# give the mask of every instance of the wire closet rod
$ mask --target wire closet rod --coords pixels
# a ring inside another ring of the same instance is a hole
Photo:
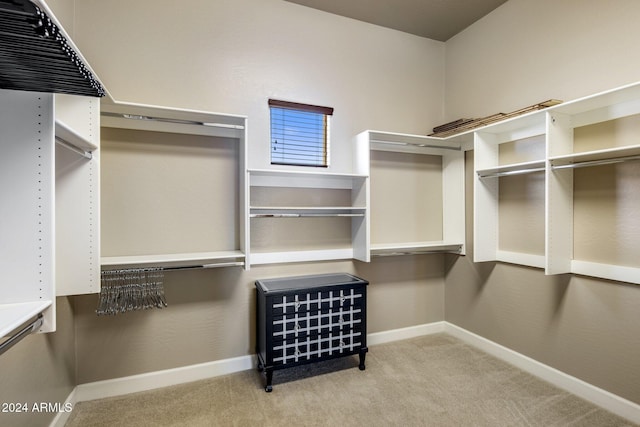
[[[43,318],[42,314],[38,314],[37,318],[28,325],[6,340],[0,344],[0,355],[4,354],[8,350],[28,335],[38,330],[42,326],[43,322]]]
[[[83,157],[87,159],[92,159],[93,156],[92,153],[81,148],[60,138],[55,137],[55,140],[59,145],[73,152],[78,154]]]

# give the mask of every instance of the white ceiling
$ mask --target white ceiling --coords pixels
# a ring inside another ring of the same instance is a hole
[[[378,25],[436,40],[445,41],[466,28],[508,0],[285,0],[287,1],[331,13]]]

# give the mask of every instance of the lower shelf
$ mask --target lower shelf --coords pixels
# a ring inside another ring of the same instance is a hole
[[[640,284],[640,267],[632,267],[598,263],[575,260],[571,260],[571,273],[605,279],[626,282],[636,284]]]
[[[218,251],[214,252],[202,252],[170,254],[141,255],[131,256],[101,257],[101,265],[103,269],[130,268],[161,267],[168,268],[178,268],[197,267],[212,268],[217,267],[240,266],[244,265],[245,254],[240,251]]]
[[[418,254],[441,253],[448,253],[463,254],[463,243],[457,243],[438,241],[429,241],[427,242],[390,243],[376,244],[372,244],[370,250],[371,256],[388,256],[407,255]]]

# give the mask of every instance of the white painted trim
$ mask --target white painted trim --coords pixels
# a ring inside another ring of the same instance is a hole
[[[525,371],[630,421],[640,424],[640,405],[634,403],[519,353],[448,322],[441,321],[369,334],[366,343],[371,346],[438,333],[446,333],[461,340],[466,343]],[[116,396],[195,381],[255,368],[256,364],[255,356],[250,355],[125,377],[77,385],[66,400],[74,405],[78,402]],[[67,413],[59,413],[49,427],[62,427],[71,415]]]
[[[400,340],[408,339],[431,334],[440,333],[445,331],[445,321],[440,321],[431,323],[403,328],[380,332],[367,334],[367,346],[382,344]]]
[[[70,418],[71,412],[58,412],[48,427],[64,427],[67,422]],[[77,386],[72,391],[67,398],[64,403],[66,408],[66,404],[70,403],[73,408],[77,402],[76,395]]]
[[[463,341],[468,344],[517,367],[556,386],[630,421],[640,424],[640,405],[630,401],[542,363],[455,325],[445,321],[444,332],[449,334]]]
[[[81,384],[75,388],[76,400],[78,402],[116,396],[143,391],[205,379],[251,369],[257,366],[254,355],[238,357],[164,370],[113,379]]]

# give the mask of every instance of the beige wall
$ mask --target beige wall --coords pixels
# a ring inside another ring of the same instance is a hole
[[[332,171],[352,172],[351,145],[356,134],[368,128],[423,134],[442,120],[444,80],[444,44],[340,17],[278,0],[195,1],[176,2],[162,1],[77,1],[75,28],[77,43],[116,100],[249,115],[249,155],[251,167],[268,167],[268,97],[336,107],[332,121]],[[368,307],[368,332],[377,332],[444,320],[444,276],[442,255],[380,258],[369,264],[347,261],[253,267],[248,273],[238,268],[167,272],[165,284],[169,308],[113,317],[96,317],[97,296],[76,297],[78,383],[83,383],[239,356],[253,354],[255,328],[254,281],[259,278],[341,271],[354,273],[370,281]],[[120,162],[113,159],[115,145],[105,146],[102,168],[104,186],[111,182],[108,168]],[[103,239],[111,252],[126,238],[109,239],[104,233],[117,233],[117,225],[107,223],[112,214],[104,216]],[[102,195],[103,214],[114,210],[116,194],[109,187]],[[224,191],[234,184],[217,179],[220,189],[206,187],[203,191]],[[259,250],[265,246],[264,233],[253,233]],[[441,166],[417,162],[426,173]],[[442,233],[429,227],[420,234]],[[415,221],[411,216],[409,208],[402,218]],[[104,133],[111,139],[117,139],[113,131]],[[135,163],[143,169],[146,162]]]
[[[0,357],[0,402],[27,404],[28,411],[24,413],[10,413],[0,412],[0,426],[28,427],[48,425],[57,414],[53,412],[41,412],[33,411],[33,405],[43,403],[63,406],[65,401],[76,385],[76,371],[74,316],[73,308],[69,298],[60,296],[56,301],[57,329],[55,333],[29,335],[10,349]]]
[[[448,119],[480,116],[509,111],[550,98],[569,100],[638,80],[640,61],[633,54],[640,32],[635,19],[640,15],[640,2],[621,0],[606,2],[586,0],[547,0],[539,1],[511,0],[447,43],[447,79],[446,112]],[[545,276],[541,270],[499,263],[472,264],[472,151],[467,156],[467,216],[468,256],[457,259],[449,258],[446,275],[445,314],[446,320],[512,349],[634,402],[640,403],[640,336],[637,332],[640,302],[640,290],[638,286],[569,275]],[[577,254],[590,250],[584,231],[588,225],[586,216],[592,219],[604,202],[584,187],[596,172],[588,168],[576,173],[576,210]],[[640,165],[634,163],[621,167],[617,179],[605,170],[608,191],[630,192],[633,200],[637,200],[637,179],[631,186],[624,176],[637,176]],[[626,217],[627,229],[637,236],[637,204],[631,218]],[[625,251],[620,263],[637,262],[637,252]],[[509,229],[507,223],[501,232]]]

